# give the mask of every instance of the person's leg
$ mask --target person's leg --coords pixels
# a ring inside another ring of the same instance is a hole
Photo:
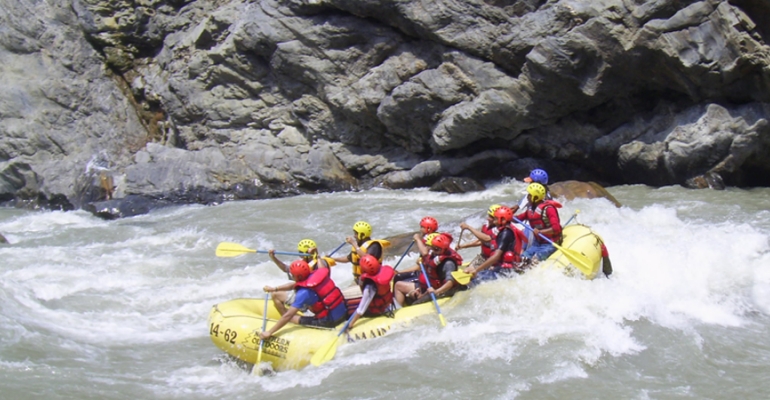
[[[475,268],[481,265],[487,259],[481,254],[479,254],[470,262],[469,267],[471,267]]]
[[[496,272],[490,268],[479,272],[477,273],[476,278],[478,281],[482,281],[493,280],[497,279],[498,277]]]
[[[524,228],[527,239],[527,243],[524,244],[523,248],[527,249],[532,246],[536,242],[534,233],[535,232],[530,229],[525,229]]]
[[[399,306],[403,306],[405,301],[405,297],[408,293],[414,289],[414,284],[409,281],[398,281],[394,286],[394,295],[395,299]]]
[[[523,264],[528,264],[529,260],[532,258],[535,253],[537,244],[533,243],[527,247],[522,253],[521,255]]]
[[[272,299],[275,307],[281,316],[287,312],[286,304],[289,298],[289,291],[278,291],[272,293]],[[292,290],[291,293],[295,293]]]
[[[547,259],[550,255],[554,253],[556,249],[552,244],[548,243],[541,243],[543,244],[539,244],[536,250],[535,254],[540,261]]]

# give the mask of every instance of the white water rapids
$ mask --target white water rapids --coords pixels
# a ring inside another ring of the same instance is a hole
[[[591,281],[570,278],[554,270],[537,269],[510,280],[497,281],[472,290],[467,301],[443,312],[449,324],[443,330],[433,316],[420,319],[413,328],[394,331],[382,338],[341,345],[334,360],[321,366],[264,377],[252,376],[210,342],[206,318],[212,304],[239,297],[262,297],[262,286],[286,283],[286,276],[261,253],[226,259],[214,257],[214,248],[224,240],[254,248],[293,251],[299,239],[312,238],[327,253],[339,245],[359,218],[372,223],[375,238],[417,230],[419,219],[428,214],[438,218],[442,230],[455,229],[460,218],[477,214],[493,203],[513,204],[522,196],[523,182],[500,182],[483,193],[452,195],[419,190],[324,194],[283,199],[229,203],[217,207],[186,206],[163,209],[144,216],[105,222],[85,212],[34,212],[0,208],[0,231],[11,243],[0,246],[0,397],[4,399],[134,399],[138,398],[189,399],[274,399],[307,398],[341,399],[440,398],[538,399],[549,398],[664,399],[676,398],[770,399],[770,254],[770,189],[688,190],[677,187],[622,186],[608,189],[624,206],[618,209],[605,200],[567,200],[560,212],[563,222],[579,209],[578,222],[591,226],[607,243],[615,271],[611,278]],[[349,263],[333,268],[333,277],[342,288],[351,284]],[[481,225],[480,217],[470,217],[472,225]],[[474,249],[461,252],[470,260]],[[414,255],[401,264],[410,265]]]

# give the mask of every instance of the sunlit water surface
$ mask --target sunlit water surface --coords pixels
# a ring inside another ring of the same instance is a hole
[[[214,248],[225,240],[254,248],[293,251],[298,240],[314,238],[323,252],[336,248],[359,218],[371,222],[376,238],[417,230],[420,218],[430,214],[442,222],[442,230],[455,230],[463,217],[480,226],[480,211],[495,203],[513,203],[522,196],[523,182],[502,182],[481,193],[453,195],[416,190],[326,194],[285,199],[229,203],[217,207],[188,206],[163,209],[144,216],[105,222],[85,212],[32,212],[0,208],[0,231],[12,244],[0,246],[0,399],[99,399],[174,398],[193,399],[273,399],[306,398],[343,399],[436,398],[541,399],[545,398],[660,399],[683,398],[770,399],[770,241],[770,189],[713,191],[626,186],[609,189],[624,206],[618,209],[605,200],[566,200],[560,214],[564,221],[579,210],[577,221],[591,226],[607,242],[615,270],[611,279],[579,280],[549,269],[536,269],[516,278],[482,285],[457,307],[443,310],[449,326],[442,329],[435,318],[425,317],[410,329],[396,330],[379,339],[342,345],[333,361],[323,365],[259,378],[223,354],[209,340],[206,319],[211,305],[237,297],[262,297],[262,286],[286,283],[286,277],[262,253],[224,259],[215,257]],[[333,269],[333,278],[343,288],[351,283],[349,266]],[[469,260],[474,251],[462,251]]]

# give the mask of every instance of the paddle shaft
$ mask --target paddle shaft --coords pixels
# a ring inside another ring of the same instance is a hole
[[[354,318],[355,314],[355,311],[351,316],[346,322],[345,324],[339,332],[338,331],[337,337],[341,336],[347,329]]]
[[[281,255],[288,255],[293,256],[306,257],[311,256],[311,254],[305,253],[291,252],[275,251],[274,254]],[[261,253],[266,254],[270,252],[266,250],[257,250],[254,252],[259,253]]]
[[[344,242],[341,244],[328,255],[331,257],[333,255],[343,247],[347,242]]]
[[[574,213],[571,217],[563,226],[569,225],[572,221],[572,220],[576,218],[577,214],[577,213],[578,212]]]
[[[398,266],[411,249],[415,242],[413,241],[412,241],[400,258],[396,264],[393,268],[395,271],[398,267]]]
[[[432,291],[430,295],[439,316],[440,321],[442,325],[442,326],[446,326],[446,323],[444,318],[442,314],[435,295]],[[423,275],[427,284],[430,288],[430,281],[425,268],[422,262],[419,263]]]
[[[267,314],[268,310],[269,294],[265,293],[264,309],[263,314],[262,332],[266,331]],[[259,364],[261,363],[262,350],[263,352],[264,339],[260,339],[258,353],[256,362],[255,367],[259,368]],[[262,374],[260,369],[258,369],[260,375]]]
[[[513,220],[518,223],[522,225],[525,229],[533,232],[534,234],[534,229],[529,226],[529,225],[525,224],[521,221],[515,217],[513,217]],[[537,235],[551,244],[558,248],[560,248],[560,246],[555,243],[551,240],[545,236],[539,233]]]
[[[336,353],[340,336],[347,330],[350,324],[354,318],[356,314],[353,313],[342,328],[335,337],[334,339],[323,346],[315,353],[311,359],[311,363],[315,366],[319,366],[326,362],[331,360]]]

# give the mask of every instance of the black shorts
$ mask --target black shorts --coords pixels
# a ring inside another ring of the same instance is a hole
[[[421,273],[420,271],[411,271],[413,272],[404,273],[400,273],[396,274],[394,278],[394,282],[405,281],[409,281],[413,282],[419,279],[419,277]]]
[[[319,319],[313,316],[301,316],[299,323],[302,325],[310,326],[327,327],[335,327],[345,320],[345,316],[336,321],[332,320],[330,316],[325,318]]]

